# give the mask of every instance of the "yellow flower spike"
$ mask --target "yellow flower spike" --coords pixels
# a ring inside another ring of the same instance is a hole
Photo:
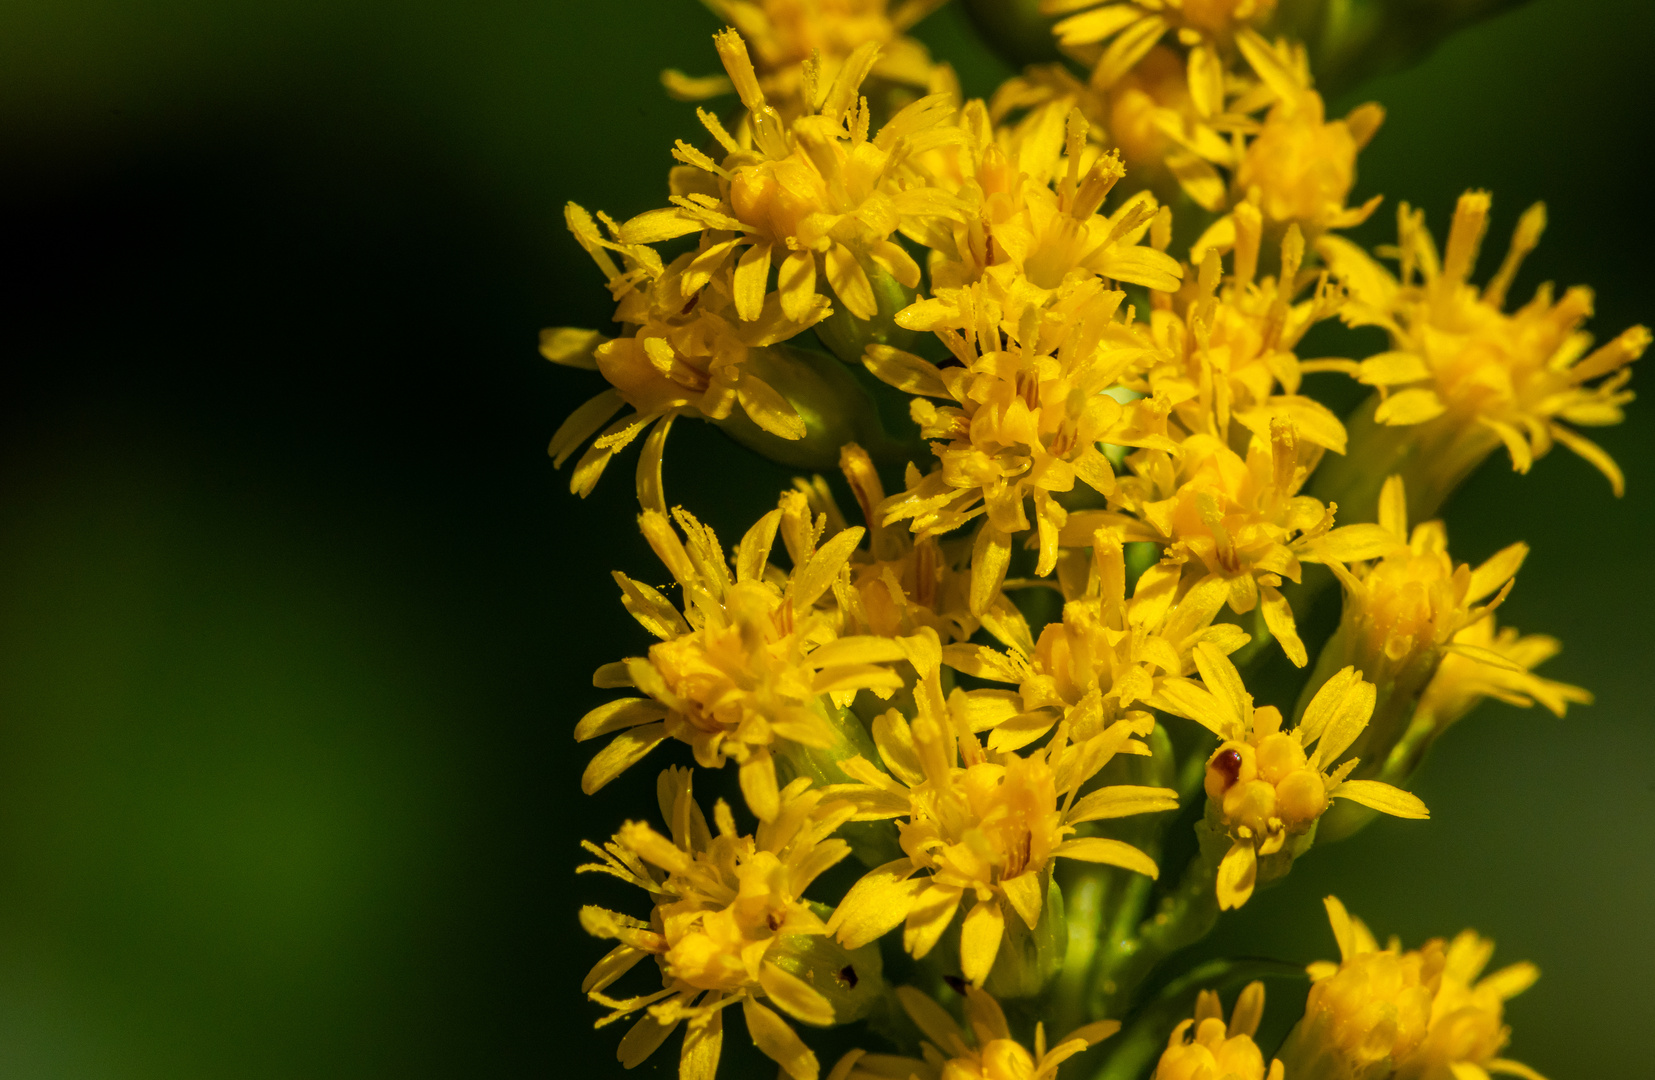
[[[1262,1053],[1253,1039],[1262,1018],[1265,995],[1264,983],[1255,981],[1243,989],[1226,1024],[1218,994],[1204,990],[1198,996],[1194,1017],[1179,1024],[1172,1034],[1152,1076],[1154,1080],[1284,1080],[1284,1069],[1280,1060],[1272,1060],[1267,1071]]]
[[[1329,554],[1324,560],[1343,584],[1345,599],[1339,630],[1324,651],[1318,674],[1351,663],[1380,688],[1374,724],[1352,750],[1367,762],[1361,773],[1405,784],[1435,737],[1478,699],[1485,686],[1526,703],[1525,688],[1540,695],[1559,714],[1567,701],[1589,699],[1581,690],[1534,677],[1526,670],[1555,651],[1555,643],[1542,638],[1520,647],[1513,637],[1500,647],[1490,619],[1511,588],[1529,549],[1522,543],[1511,544],[1475,568],[1452,560],[1441,521],[1423,522],[1409,530],[1406,485],[1400,476],[1391,476],[1382,487],[1377,526],[1367,526],[1364,535],[1389,538],[1371,560],[1344,561]],[[1454,659],[1429,711],[1416,714],[1416,703],[1447,659]]]
[[[1559,442],[1603,472],[1618,496],[1624,488],[1621,470],[1605,452],[1574,428],[1617,424],[1633,394],[1626,388],[1632,364],[1650,343],[1650,331],[1637,325],[1594,350],[1582,325],[1592,313],[1592,292],[1578,286],[1555,298],[1550,284],[1540,286],[1531,302],[1512,312],[1504,311],[1506,294],[1525,255],[1537,244],[1545,223],[1544,206],[1537,203],[1522,215],[1503,265],[1480,291],[1470,282],[1491,204],[1487,192],[1469,191],[1459,199],[1445,252],[1440,258],[1421,212],[1399,206],[1398,275],[1393,275],[1355,245],[1339,238],[1323,237],[1318,250],[1351,294],[1343,316],[1350,325],[1377,325],[1389,333],[1393,350],[1342,368],[1378,391],[1356,422],[1367,459],[1395,462],[1407,479],[1413,516],[1432,517],[1450,492],[1488,455],[1504,444],[1515,470],[1522,473]],[[1350,479],[1340,475],[1328,479],[1349,487]]]
[[[844,739],[830,718],[831,696],[866,689],[888,694],[904,682],[889,665],[906,657],[901,641],[867,635],[838,636],[841,618],[834,586],[846,578],[849,559],[864,533],[860,528],[845,529],[817,547],[826,518],[813,518],[803,496],[794,491],[749,530],[729,561],[713,532],[681,508],[673,513],[683,538],[665,515],[647,509],[639,520],[645,536],[685,594],[682,614],[656,589],[616,572],[626,608],[658,641],[646,655],[603,666],[593,678],[596,686],[634,686],[647,696],[618,699],[592,710],[577,724],[577,741],[620,732],[589,764],[582,777],[583,790],[594,793],[669,737],[689,744],[699,765],[716,769],[732,758],[739,764],[742,790],[750,809],[762,820],[771,821],[780,808],[774,754],[790,745],[832,747]],[[795,565],[786,574],[768,563],[771,547],[779,530]]]
[[[1340,761],[1366,728],[1375,703],[1375,687],[1349,666],[1326,681],[1308,705],[1297,728],[1282,732],[1282,716],[1274,706],[1255,708],[1236,668],[1219,648],[1203,642],[1193,649],[1202,682],[1181,678],[1163,680],[1149,704],[1200,723],[1223,741],[1209,759],[1203,785],[1208,796],[1208,821],[1227,832],[1232,844],[1218,868],[1216,888],[1221,910],[1244,906],[1259,882],[1281,876],[1309,846],[1314,828],[1336,797],[1394,816],[1421,819],[1430,815],[1418,797],[1380,781],[1346,779],[1358,761]]]
[[[1116,318],[1124,293],[1104,289],[1096,278],[1078,283],[1060,302],[1043,312],[1029,306],[1014,324],[981,285],[945,292],[930,304],[949,307],[950,319],[973,327],[969,337],[946,329],[938,333],[962,364],[941,369],[912,354],[879,346],[869,349],[864,363],[877,376],[894,386],[927,396],[913,400],[911,411],[940,460],[930,475],[910,474],[907,490],[887,498],[875,511],[884,523],[908,520],[918,536],[940,536],[983,516],[972,562],[971,611],[980,616],[995,599],[1009,559],[1012,537],[1031,528],[1027,505],[1032,503],[1040,550],[1036,575],[1048,575],[1055,566],[1060,534],[1069,516],[1053,495],[1072,490],[1077,479],[1103,494],[1113,488],[1114,472],[1099,443],[1173,448],[1163,434],[1164,424],[1152,401],[1124,405],[1103,392],[1119,383],[1144,355],[1143,343],[1129,322]]]
[[[1049,16],[1079,11],[1057,23],[1054,30],[1062,47],[1094,64],[1092,85],[1108,88],[1136,66],[1164,36],[1171,32],[1185,45],[1200,47],[1214,42],[1228,44],[1240,29],[1266,21],[1276,8],[1276,0],[1128,0],[1110,3],[1105,0],[1041,0],[1041,11]]]
[[[740,1003],[753,1041],[795,1080],[816,1080],[818,1063],[787,1022],[761,998],[796,1020],[819,1027],[847,1020],[804,976],[815,974],[800,966],[799,951],[826,933],[826,926],[801,895],[816,877],[850,853],[846,842],[828,837],[855,812],[847,802],[828,800],[801,778],[780,792],[778,816],[751,836],[738,836],[725,803],[715,806],[715,835],[692,796],[689,769],[668,769],[657,787],[663,816],[670,824],[670,838],[639,822],[629,822],[605,846],[582,842],[600,861],[578,867],[581,872],[602,872],[647,890],[656,902],[648,923],[593,906],[581,909],[582,926],[591,934],[620,942],[589,973],[582,988],[590,999],[611,1009],[598,1027],[646,1010],[621,1041],[618,1057],[630,1069],[650,1055],[682,1022],[688,1024],[680,1061],[681,1080],[713,1080],[722,1046],[722,1010]],[[664,987],[657,992],[619,1000],[603,992],[647,956],[657,959]],[[878,977],[877,958],[835,957],[865,968],[869,996]]]
[[[1521,1064],[1497,1056],[1509,1040],[1510,1030],[1503,1022],[1503,1003],[1532,985],[1540,973],[1532,964],[1518,963],[1481,978],[1494,944],[1467,930],[1450,941],[1435,938],[1417,950],[1403,951],[1395,938],[1382,950],[1368,928],[1331,895],[1325,902],[1341,954],[1340,962],[1319,962],[1309,967],[1312,984],[1304,1015],[1282,1046],[1281,1056],[1294,1080],[1343,1080],[1349,1076],[1426,1080],[1486,1080],[1491,1072],[1539,1080],[1539,1074]]]
[[[895,990],[902,1007],[924,1036],[921,1059],[852,1050],[842,1057],[829,1075],[829,1080],[1013,1080],[1054,1080],[1059,1065],[1116,1033],[1121,1024],[1109,1019],[1084,1025],[1048,1046],[1043,1024],[1036,1023],[1033,1052],[1013,1037],[1003,1011],[992,995],[975,986],[965,987],[964,1027],[934,1000],[915,988],[904,986]]]
[[[810,111],[816,101],[816,79],[831,80],[860,46],[876,44],[881,56],[871,71],[872,78],[908,92],[934,92],[952,83],[952,73],[945,64],[932,63],[924,44],[904,33],[940,5],[941,0],[907,0],[895,4],[879,0],[703,0],[713,13],[738,30],[752,47],[756,79],[763,92],[787,119]],[[673,98],[696,101],[731,93],[735,88],[728,76],[692,77],[672,69],[662,73],[662,82]],[[801,66],[818,56],[821,74],[808,78]]]
[[[1192,649],[1203,641],[1229,654],[1246,643],[1248,635],[1235,625],[1211,623],[1226,600],[1227,590],[1210,583],[1177,596],[1180,568],[1165,563],[1141,574],[1132,599],[1126,599],[1124,554],[1119,534],[1102,528],[1094,535],[1090,569],[1076,594],[1067,595],[1061,618],[1045,625],[1037,642],[1028,641],[1028,633],[1003,635],[1008,652],[965,643],[944,648],[943,661],[955,669],[985,680],[1017,684],[1017,692],[992,699],[979,692],[983,707],[974,729],[989,728],[989,748],[1013,752],[1043,737],[1061,720],[1076,740],[1088,739],[1122,719],[1140,723],[1151,720],[1145,705],[1162,679],[1195,671]],[[1001,705],[997,711],[987,709],[989,700]]]
[[[826,792],[857,804],[857,820],[897,819],[904,857],[876,868],[850,889],[828,923],[846,948],[859,948],[905,922],[904,948],[918,959],[929,953],[968,897],[972,900],[961,935],[961,964],[967,980],[980,986],[992,972],[1011,918],[1032,930],[1041,921],[1052,859],[1067,858],[1116,866],[1154,877],[1159,873],[1153,859],[1127,843],[1095,836],[1074,837],[1078,824],[1099,819],[1175,808],[1177,795],[1169,789],[1103,787],[1078,799],[1079,790],[1118,753],[1149,753],[1140,741],[1154,726],[1148,715],[1116,722],[1088,739],[1072,742],[1062,728],[1044,748],[1022,756],[987,750],[973,731],[973,695],[957,690],[944,701],[939,680],[940,649],[913,658],[922,678],[916,693],[917,717],[910,723],[893,709],[874,724],[873,736],[888,772],[854,758],[844,766],[860,783],[830,786]]]

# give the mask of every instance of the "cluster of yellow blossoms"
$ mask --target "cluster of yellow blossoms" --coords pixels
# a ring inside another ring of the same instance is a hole
[[[903,32],[938,4],[920,0],[707,0],[730,26],[713,39],[724,76],[662,78],[677,98],[739,101],[724,116],[700,109],[706,140],[676,144],[666,205],[619,220],[569,204],[568,226],[608,280],[618,332],[546,330],[546,357],[601,373],[609,386],[570,415],[550,445],[559,465],[586,444],[571,489],[586,495],[617,453],[648,430],[636,473],[641,528],[679,596],[616,571],[624,606],[655,640],[643,653],[600,667],[594,685],[634,691],[588,711],[575,738],[604,740],[581,780],[592,794],[663,744],[682,743],[701,770],[735,762],[739,805],[716,801],[711,829],[680,766],[659,776],[660,830],[628,820],[589,866],[649,893],[647,917],[585,907],[583,927],[618,944],[590,972],[582,991],[632,1023],[618,1055],[631,1068],[683,1026],[680,1076],[711,1080],[722,1053],[724,1009],[739,1003],[750,1042],[795,1080],[816,1080],[822,1067],[797,1030],[863,1019],[919,1057],[851,1050],[830,1070],[832,1079],[1048,1080],[1067,1059],[1106,1063],[1118,1022],[1160,960],[1289,871],[1314,845],[1352,834],[1374,814],[1429,816],[1408,787],[1433,740],[1486,697],[1562,711],[1590,695],[1532,672],[1558,645],[1493,623],[1527,550],[1516,543],[1473,569],[1449,556],[1436,511],[1460,481],[1501,445],[1520,472],[1559,441],[1623,484],[1611,459],[1574,427],[1619,421],[1643,327],[1591,350],[1584,288],[1505,312],[1506,292],[1545,222],[1539,207],[1524,214],[1507,260],[1482,289],[1469,285],[1490,202],[1478,191],[1462,197],[1441,258],[1419,213],[1401,206],[1395,275],[1339,231],[1366,220],[1380,200],[1352,203],[1356,157],[1384,116],[1374,104],[1329,122],[1302,44],[1271,34],[1274,0],[1043,0],[1069,64],[1030,68],[986,102],[963,101],[952,73]],[[1477,980],[1491,947],[1471,933],[1412,952],[1384,949],[1330,898],[1342,963],[1314,965],[1308,1010],[1269,1067],[1257,1041],[1263,984],[1242,990],[1227,1023],[1217,992],[1201,990],[1191,1020],[1114,1042],[1166,1047],[1154,1074],[1164,1080],[1476,1077],[1533,1072],[1502,1058],[1501,1003],[1535,978],[1526,964]],[[678,416],[704,419],[780,462],[842,473],[863,522],[850,524],[822,475],[800,480],[728,550],[709,525],[666,499],[662,452]],[[1305,334],[1332,319],[1389,333],[1392,349],[1364,359],[1300,359]],[[1345,372],[1375,394],[1347,421],[1302,390],[1309,372]],[[1330,640],[1306,642],[1300,617],[1336,581],[1344,613]],[[1286,698],[1258,704],[1258,672],[1281,656],[1291,684]],[[661,983],[624,998],[609,988],[649,956]],[[874,399],[904,397],[911,427],[887,431]],[[1032,1016],[1063,1017],[1075,1031],[1052,1045]],[[1195,847],[1167,843],[1172,827],[1196,832]],[[854,854],[860,873],[823,875]],[[886,984],[888,960],[911,986]]]

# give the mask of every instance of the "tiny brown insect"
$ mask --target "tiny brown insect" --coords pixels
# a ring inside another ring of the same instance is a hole
[[[1210,763],[1208,767],[1224,776],[1224,786],[1226,790],[1236,782],[1242,763],[1242,757],[1238,750],[1231,748],[1218,753]]]

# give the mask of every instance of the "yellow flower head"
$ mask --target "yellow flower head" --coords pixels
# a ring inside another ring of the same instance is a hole
[[[930,164],[931,175],[970,209],[961,219],[932,218],[937,231],[912,235],[934,250],[930,268],[932,285],[938,292],[986,281],[989,294],[1015,324],[1026,305],[1046,303],[1076,282],[1098,277],[1161,289],[1175,289],[1182,269],[1169,255],[1141,243],[1159,211],[1154,198],[1144,191],[1123,201],[1112,214],[1100,213],[1102,203],[1125,173],[1118,156],[1105,153],[1088,138],[1091,126],[1079,110],[1040,109],[1037,124],[995,133],[982,102],[970,102],[962,112],[958,130],[963,141]],[[946,325],[970,333],[971,321],[945,321],[947,307],[922,302],[898,314],[897,323],[910,329],[934,330]]]
[[[929,954],[968,895],[974,902],[964,921],[960,945],[962,973],[977,986],[989,976],[1007,931],[1007,907],[1030,931],[1039,923],[1050,882],[1048,866],[1055,857],[1120,866],[1153,877],[1159,872],[1150,856],[1123,842],[1095,836],[1071,837],[1080,823],[1176,808],[1176,794],[1169,789],[1108,785],[1079,798],[1079,789],[1119,752],[1149,753],[1135,737],[1150,734],[1152,719],[1119,721],[1093,737],[1073,744],[1063,727],[1044,748],[1023,756],[987,751],[973,732],[975,722],[991,723],[1004,699],[990,698],[983,708],[962,690],[944,701],[939,680],[940,651],[916,663],[923,673],[915,694],[918,714],[911,724],[893,709],[874,722],[873,737],[888,773],[864,759],[851,759],[843,768],[860,782],[828,789],[858,804],[858,819],[898,818],[903,857],[875,869],[850,890],[828,924],[847,948],[860,947],[905,921],[904,948],[917,959]]]
[[[1007,567],[1012,536],[1031,528],[1025,504],[1032,500],[1041,549],[1036,574],[1049,574],[1056,563],[1059,532],[1068,516],[1052,494],[1072,490],[1077,478],[1102,493],[1111,490],[1115,477],[1099,442],[1172,447],[1155,429],[1164,426],[1149,402],[1124,406],[1106,394],[1146,352],[1129,324],[1116,317],[1123,293],[1103,289],[1096,278],[1081,282],[1051,309],[1025,308],[1021,319],[1011,323],[980,286],[948,292],[928,304],[973,327],[969,338],[944,327],[937,332],[961,364],[941,369],[914,355],[878,345],[869,349],[866,365],[888,383],[925,396],[914,399],[910,411],[939,458],[939,468],[923,477],[910,465],[907,490],[888,498],[877,511],[885,523],[911,519],[913,531],[922,535],[947,533],[983,515],[972,566],[971,610],[980,615],[992,599]]]
[[[1524,256],[1537,245],[1545,224],[1544,204],[1534,204],[1520,219],[1504,262],[1482,290],[1469,282],[1486,228],[1490,199],[1486,192],[1470,191],[1459,199],[1445,251],[1440,258],[1422,215],[1404,204],[1399,208],[1398,277],[1391,274],[1354,245],[1338,238],[1324,238],[1322,255],[1351,290],[1344,318],[1353,325],[1376,325],[1388,331],[1394,349],[1347,368],[1362,382],[1377,387],[1381,398],[1372,419],[1379,424],[1409,429],[1417,448],[1409,481],[1422,516],[1431,515],[1454,486],[1499,445],[1504,444],[1518,473],[1559,442],[1602,470],[1618,496],[1624,488],[1621,471],[1604,451],[1568,425],[1609,426],[1622,420],[1622,406],[1632,399],[1629,364],[1640,356],[1651,340],[1648,329],[1636,325],[1594,351],[1582,325],[1592,312],[1591,290],[1575,286],[1556,299],[1549,284],[1541,286],[1533,300],[1513,313],[1504,312],[1505,298]]]
[[[1503,1022],[1503,1003],[1532,985],[1540,973],[1531,963],[1518,963],[1479,979],[1493,952],[1493,943],[1467,930],[1448,942],[1436,938],[1418,950],[1403,951],[1395,938],[1382,950],[1368,928],[1331,895],[1325,902],[1341,954],[1341,962],[1319,962],[1309,967],[1312,985],[1304,1014],[1280,1052],[1290,1076],[1316,1080],[1350,1077],[1393,1077],[1399,1080],[1486,1080],[1491,1072],[1539,1080],[1529,1067],[1498,1057],[1511,1032]]]
[[[1419,702],[1414,723],[1428,722],[1437,735],[1489,696],[1518,707],[1529,707],[1537,702],[1557,716],[1564,716],[1569,703],[1590,704],[1594,696],[1582,688],[1535,675],[1532,669],[1559,652],[1561,644],[1548,635],[1521,635],[1512,627],[1497,628],[1492,613],[1459,631],[1450,643],[1466,649],[1445,654]],[[1496,657],[1504,663],[1491,662]]]
[[[1192,434],[1172,453],[1157,449],[1140,450],[1126,460],[1134,476],[1118,480],[1109,499],[1111,510],[1076,512],[1059,538],[1066,547],[1086,542],[1095,528],[1106,525],[1120,529],[1124,539],[1166,545],[1165,558],[1184,566],[1184,573],[1196,582],[1215,581],[1226,585],[1230,609],[1241,615],[1260,607],[1266,624],[1295,664],[1303,666],[1307,659],[1292,610],[1279,588],[1283,579],[1300,580],[1302,562],[1322,559],[1320,544],[1343,546],[1346,530],[1333,530],[1333,508],[1298,491],[1322,454],[1322,447],[1301,438],[1289,409],[1268,418],[1268,434],[1254,434],[1244,459],[1216,435]]]
[[[1134,67],[1168,32],[1175,32],[1180,42],[1191,47],[1229,42],[1242,29],[1264,22],[1274,11],[1277,0],[1129,0],[1096,6],[1101,0],[1041,0],[1041,10],[1048,15],[1081,11],[1057,23],[1054,30],[1062,47],[1094,63],[1093,85],[1108,88]]]
[[[1013,1037],[1003,1011],[991,995],[975,986],[965,987],[965,1029],[934,1000],[913,987],[898,987],[896,992],[904,1010],[923,1034],[923,1059],[850,1051],[837,1063],[828,1078],[834,1080],[1053,1080],[1059,1064],[1114,1034],[1121,1026],[1114,1020],[1097,1021],[1073,1031],[1048,1048],[1043,1023],[1036,1022],[1033,1052]]]
[[[1186,432],[1212,435],[1228,443],[1242,435],[1233,425],[1267,438],[1273,418],[1291,418],[1299,438],[1338,454],[1346,452],[1346,431],[1336,416],[1314,399],[1300,395],[1301,368],[1293,349],[1312,325],[1337,313],[1343,298],[1322,279],[1307,298],[1294,302],[1305,247],[1297,225],[1290,225],[1282,241],[1279,275],[1257,275],[1264,222],[1255,204],[1243,202],[1235,211],[1234,274],[1222,279],[1217,250],[1207,249],[1198,275],[1176,294],[1155,293],[1156,307],[1151,316],[1152,333],[1169,360],[1151,369],[1140,389],[1173,402],[1173,415]]]
[[[593,680],[599,686],[634,686],[648,696],[618,699],[590,711],[576,727],[577,741],[620,732],[591,762],[582,777],[583,790],[593,793],[669,737],[690,744],[699,765],[717,769],[730,757],[739,764],[741,787],[750,809],[762,820],[772,820],[779,811],[774,752],[791,744],[827,748],[842,739],[831,716],[864,688],[887,694],[902,686],[902,678],[887,665],[905,657],[901,642],[863,635],[838,637],[840,616],[831,591],[848,576],[848,559],[863,535],[862,528],[845,529],[817,548],[826,518],[812,519],[804,498],[795,491],[751,528],[734,553],[734,575],[714,532],[681,509],[673,514],[687,540],[681,540],[665,515],[646,510],[640,520],[644,535],[685,593],[683,614],[656,589],[616,572],[627,610],[659,640],[646,655],[601,667]],[[794,564],[787,574],[767,563],[779,528]]]
[[[1262,1053],[1253,1039],[1262,1018],[1265,996],[1264,983],[1255,981],[1242,990],[1226,1025],[1219,995],[1212,991],[1200,991],[1193,1018],[1182,1022],[1173,1032],[1153,1074],[1152,1080],[1283,1080],[1284,1073],[1281,1061],[1272,1060],[1267,1071]]]
[[[1044,736],[1062,720],[1075,740],[1088,739],[1122,719],[1140,723],[1151,719],[1144,706],[1162,678],[1194,672],[1192,649],[1205,640],[1227,654],[1244,645],[1249,637],[1237,625],[1211,622],[1226,600],[1228,590],[1216,582],[1179,594],[1181,567],[1161,562],[1141,574],[1130,602],[1125,597],[1126,567],[1119,534],[1106,528],[1096,532],[1087,567],[1060,567],[1060,578],[1067,586],[1062,618],[1048,623],[1035,643],[1021,619],[992,622],[989,627],[1010,647],[1006,652],[966,643],[944,649],[944,662],[955,669],[982,679],[1018,684],[1005,718],[986,718],[978,723],[993,723],[988,746],[994,751],[1014,751]]]
[[[868,452],[853,442],[841,447],[840,466],[867,523],[868,546],[859,548],[851,555],[850,586],[839,598],[846,619],[842,631],[892,638],[916,635],[921,627],[930,627],[944,643],[969,638],[979,624],[967,608],[968,574],[957,550],[946,550],[935,536],[916,536],[900,524],[884,524],[877,510],[887,496]],[[814,512],[827,515],[827,536],[836,535],[847,526],[827,484],[818,476],[809,482],[794,481]]]
[[[1370,761],[1368,771],[1380,768],[1404,731],[1414,702],[1446,656],[1455,656],[1471,667],[1450,668],[1450,678],[1464,678],[1473,670],[1485,671],[1494,679],[1504,679],[1517,665],[1473,637],[1460,637],[1468,629],[1488,620],[1509,592],[1529,549],[1521,542],[1506,547],[1475,568],[1451,560],[1444,523],[1432,520],[1408,529],[1406,488],[1400,476],[1391,476],[1383,486],[1378,510],[1379,524],[1348,527],[1370,543],[1361,553],[1380,557],[1346,566],[1343,559],[1324,551],[1324,560],[1344,585],[1345,598],[1339,633],[1333,644],[1338,659],[1354,665],[1379,686],[1388,701],[1376,723],[1355,750]],[[1393,778],[1404,779],[1407,772],[1393,772]],[[1423,755],[1425,744],[1412,748]]]
[[[712,11],[740,33],[751,46],[755,70],[762,90],[786,118],[810,111],[802,65],[815,57],[825,78],[831,79],[859,48],[870,43],[879,46],[880,55],[870,72],[872,79],[909,89],[934,92],[951,84],[953,74],[946,64],[933,64],[924,44],[904,33],[940,5],[941,0],[905,0],[893,6],[889,0],[703,0]],[[681,100],[701,100],[733,92],[731,79],[721,76],[693,78],[673,69],[661,74],[668,93]]]
[[[1345,779],[1358,763],[1355,758],[1337,763],[1365,728],[1374,707],[1375,689],[1356,669],[1347,666],[1322,685],[1293,731],[1282,732],[1282,715],[1273,705],[1255,708],[1235,666],[1219,649],[1205,643],[1195,646],[1194,658],[1203,680],[1166,679],[1150,704],[1201,723],[1223,741],[1208,761],[1204,784],[1208,799],[1208,817],[1227,832],[1232,843],[1219,868],[1216,886],[1221,909],[1238,908],[1250,898],[1259,877],[1259,858],[1284,853],[1269,869],[1278,877],[1302,851],[1311,830],[1334,798],[1343,798],[1398,817],[1426,818],[1429,812],[1416,796],[1378,781]]]
[[[921,218],[959,216],[958,203],[931,184],[915,164],[915,156],[961,137],[949,122],[957,106],[948,94],[934,94],[906,106],[870,138],[870,107],[856,92],[878,57],[878,45],[861,45],[826,86],[819,85],[817,65],[807,62],[803,73],[811,110],[786,123],[762,91],[741,36],[727,29],[714,40],[749,117],[739,141],[703,109],[701,120],[727,153],[721,163],[680,141],[673,155],[690,168],[676,171],[673,206],[636,217],[620,227],[626,241],[649,242],[700,232],[700,246],[686,273],[685,294],[696,293],[716,278],[728,279],[737,315],[746,322],[760,319],[773,296],[785,317],[800,321],[822,302],[817,283],[821,277],[844,308],[857,318],[873,319],[879,310],[869,272],[881,272],[910,290],[919,283],[919,266],[892,237],[896,232],[916,229]]]
[[[722,1009],[741,1003],[752,1040],[796,1080],[816,1080],[817,1060],[783,1019],[758,999],[764,998],[797,1020],[822,1027],[836,1022],[834,1006],[806,977],[799,950],[828,931],[802,895],[816,877],[850,853],[845,841],[828,837],[854,813],[849,803],[828,801],[802,777],[780,792],[778,814],[751,836],[739,836],[727,803],[715,804],[715,837],[691,794],[691,770],[673,769],[662,773],[657,789],[663,817],[672,824],[670,840],[643,823],[629,821],[607,845],[582,844],[601,860],[578,869],[609,874],[647,890],[656,902],[648,923],[589,905],[580,914],[587,932],[620,942],[588,973],[581,990],[613,1011],[599,1025],[648,1009],[620,1043],[619,1058],[630,1069],[650,1054],[682,1022],[689,1021],[679,1071],[683,1080],[712,1080],[722,1040]],[[621,1000],[602,993],[647,955],[658,959],[664,985],[661,991]]]

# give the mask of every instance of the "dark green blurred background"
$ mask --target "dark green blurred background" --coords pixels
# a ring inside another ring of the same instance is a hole
[[[599,277],[561,228],[567,198],[625,216],[660,203],[671,138],[696,132],[692,110],[657,91],[659,68],[713,71],[712,18],[690,0],[408,2],[12,0],[0,7],[0,255],[9,265],[0,322],[0,1077],[438,1077],[621,1072],[575,984],[602,947],[577,931],[576,843],[647,807],[647,776],[583,800],[572,722],[596,701],[589,670],[644,643],[616,604],[607,569],[655,572],[631,521],[630,459],[583,504],[543,457],[546,438],[596,379],[539,360],[534,335],[544,324],[598,324],[608,315]],[[1383,822],[1355,841],[1311,856],[1284,886],[1227,919],[1213,947],[1306,961],[1333,951],[1317,900],[1333,888],[1380,931],[1417,941],[1470,924],[1499,940],[1498,962],[1532,957],[1545,977],[1510,1008],[1516,1056],[1558,1079],[1643,1073],[1655,961],[1654,571],[1655,437],[1643,402],[1603,440],[1630,474],[1626,501],[1564,451],[1517,479],[1501,459],[1475,478],[1448,515],[1458,555],[1477,560],[1517,536],[1535,547],[1504,616],[1568,643],[1547,673],[1592,687],[1600,702],[1564,720],[1490,704],[1444,741],[1418,787],[1436,814],[1429,824]],[[1547,277],[1599,287],[1601,335],[1654,317],[1648,94],[1655,16],[1643,2],[1541,0],[1451,41],[1420,67],[1363,87],[1391,116],[1363,163],[1361,189],[1426,205],[1439,229],[1464,186],[1495,189],[1497,247],[1527,201],[1548,198],[1552,225],[1520,288]],[[696,425],[680,425],[667,465],[669,492],[734,536],[787,479]],[[1003,74],[946,10],[923,33],[984,94]],[[671,1076],[675,1051],[642,1070]]]

